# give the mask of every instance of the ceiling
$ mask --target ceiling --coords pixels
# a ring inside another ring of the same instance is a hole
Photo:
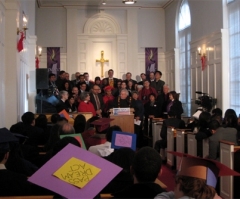
[[[105,0],[106,4],[107,5],[102,5],[103,0],[37,0],[37,3],[39,8],[44,7],[62,7],[69,6],[88,7],[102,7],[100,8],[109,7],[133,7],[152,8],[150,7],[157,8],[164,8],[168,6],[173,0],[137,0],[137,3],[133,5],[126,5],[122,3],[122,0]]]

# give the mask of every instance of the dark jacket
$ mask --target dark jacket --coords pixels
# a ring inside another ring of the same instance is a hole
[[[97,104],[95,100],[94,95],[93,93],[90,93],[90,101],[93,105],[96,112],[97,109]],[[100,108],[103,112],[104,108],[104,105],[103,98],[101,94],[98,94],[98,96],[100,104]]]

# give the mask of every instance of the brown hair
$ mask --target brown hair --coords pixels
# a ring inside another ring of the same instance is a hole
[[[183,192],[185,196],[188,196],[197,199],[203,199],[201,198],[208,199],[213,199],[216,193],[215,189],[213,187],[209,186],[206,184],[206,180],[198,178],[193,177],[183,176],[179,175],[181,176],[176,176],[176,180],[175,178],[176,184],[179,184],[179,190]]]
[[[178,100],[178,93],[177,95],[176,91],[171,91],[170,90],[169,95],[172,95],[174,100]]]

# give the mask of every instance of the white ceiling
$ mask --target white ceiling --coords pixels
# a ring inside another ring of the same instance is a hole
[[[37,0],[38,5],[40,8],[43,7],[62,7],[69,6],[88,7],[102,7],[100,8],[109,7],[149,7],[164,8],[172,2],[174,0],[137,0],[137,3],[133,5],[126,5],[122,3],[122,0],[105,0],[106,4],[107,5],[102,5],[103,0]]]

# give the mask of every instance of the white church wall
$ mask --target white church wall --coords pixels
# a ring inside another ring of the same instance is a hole
[[[0,111],[1,113],[5,113],[5,101],[4,97],[5,91],[5,34],[4,30],[5,24],[5,10],[3,2],[3,0],[0,0],[0,61],[1,59],[0,64],[0,95],[2,96],[0,102]],[[5,126],[5,117],[1,117],[0,122],[0,128]]]
[[[144,53],[145,47],[155,47],[159,48],[159,52],[164,52],[165,50],[165,14],[164,9],[139,9],[138,12],[138,39],[139,51]]]
[[[36,11],[36,34],[38,38],[37,41],[37,45],[39,45],[43,47],[61,47],[61,52],[66,54],[67,50],[67,13],[65,8],[37,8]]]
[[[221,36],[222,38],[221,32],[216,32],[201,38],[198,40],[191,42],[191,89],[192,109],[193,113],[197,107],[195,104],[195,99],[199,97],[195,92],[197,91],[201,91],[208,94],[212,97],[217,99],[217,107],[222,108],[222,98],[224,97],[222,91],[222,45]],[[201,57],[198,53],[198,47],[201,47],[203,53],[205,53],[207,59],[206,66],[204,70],[202,70]]]
[[[8,128],[13,124],[20,120],[22,114],[29,110],[29,105],[34,103],[34,99],[29,99],[30,91],[36,90],[29,87],[29,83],[35,84],[35,75],[30,77],[30,72],[35,66],[35,55],[36,37],[29,32],[35,33],[34,32],[35,27],[31,27],[32,22],[28,25],[28,29],[32,31],[26,32],[26,37],[23,41],[24,45],[24,49],[19,53],[16,47],[20,36],[16,34],[17,27],[22,28],[22,11],[29,17],[29,21],[31,20],[35,21],[35,14],[32,9],[35,9],[35,2],[33,1],[29,2],[25,1],[5,1],[4,5],[5,7],[5,25],[3,29],[5,32],[5,54],[3,55],[5,59],[5,66],[3,70],[4,80],[4,106],[8,108],[4,109],[5,121],[4,125]],[[17,26],[17,20],[20,23]],[[31,111],[35,112],[33,107]],[[31,9],[29,13],[27,9]]]
[[[45,47],[50,46],[52,41],[49,42],[49,35],[53,35],[60,31],[61,28],[66,28],[66,37],[60,40],[60,36],[53,38],[55,46],[59,46],[66,41],[66,48],[61,49],[61,56],[66,52],[66,69],[72,77],[76,71],[84,72],[88,71],[91,77],[100,76],[100,70],[92,68],[99,66],[94,62],[100,55],[100,50],[97,54],[97,46],[101,46],[101,42],[110,48],[105,51],[105,58],[110,60],[109,64],[105,64],[105,69],[104,74],[106,77],[108,68],[113,68],[115,72],[115,76],[119,78],[123,78],[125,73],[129,71],[133,73],[134,78],[141,73],[145,71],[144,65],[139,65],[138,57],[143,53],[145,47],[158,47],[159,49],[160,57],[165,48],[165,40],[164,9],[140,9],[136,8],[124,9],[109,8],[102,10],[106,15],[110,15],[116,22],[120,28],[120,32],[112,34],[106,34],[100,33],[98,37],[84,32],[84,28],[88,20],[89,19],[100,12],[100,10],[94,9],[82,9],[70,7],[66,7],[66,12],[59,8],[45,8],[37,9],[37,16],[36,25],[38,40],[38,45],[43,46],[43,54],[40,60],[40,67],[43,68],[47,67],[44,55],[47,52]],[[50,25],[53,24],[59,19],[67,18],[61,21],[61,27],[54,28]],[[161,62],[161,68],[160,69],[164,71],[163,66],[166,64]],[[47,35],[43,29],[43,28],[48,30]],[[61,69],[64,69],[61,62]],[[111,53],[108,56],[107,51]],[[67,26],[63,24],[67,22]],[[150,35],[148,30],[150,30]]]

